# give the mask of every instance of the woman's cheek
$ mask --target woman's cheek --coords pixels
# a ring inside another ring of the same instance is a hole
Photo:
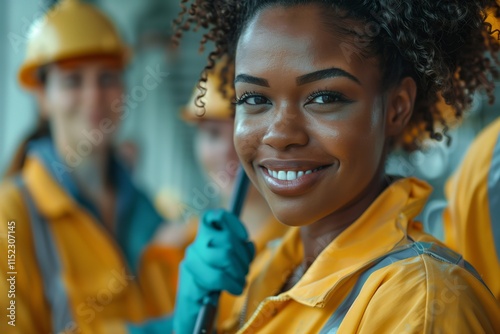
[[[252,160],[257,150],[259,141],[258,131],[258,127],[254,121],[249,120],[247,116],[240,116],[237,112],[234,127],[234,143],[236,151],[241,161],[245,163]]]
[[[123,89],[121,88],[115,88],[106,96],[106,100],[105,104],[107,113],[107,117],[112,120],[114,125],[119,125],[123,119],[125,119],[128,115],[123,107],[122,99]]]

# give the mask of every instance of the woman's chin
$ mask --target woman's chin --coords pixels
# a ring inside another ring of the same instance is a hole
[[[275,218],[280,222],[285,225],[291,227],[299,227],[306,226],[314,222],[311,221],[311,220],[304,217],[292,214],[285,212],[277,212],[279,213],[274,213]]]

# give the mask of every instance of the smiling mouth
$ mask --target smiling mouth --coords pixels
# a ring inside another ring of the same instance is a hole
[[[267,172],[269,176],[277,180],[284,181],[291,181],[302,178],[303,176],[311,174],[319,171],[323,169],[329,167],[327,166],[320,166],[320,167],[312,169],[306,170],[287,171],[283,170],[272,170],[268,168],[263,167]]]
[[[314,166],[309,163],[302,166],[289,167],[284,165],[275,164],[278,166],[260,166],[265,184],[270,190],[272,192],[280,196],[292,197],[302,195],[314,189],[315,186],[326,176],[328,172],[335,164],[323,165],[318,165]]]
[[[321,180],[331,174],[331,167],[336,166],[336,163],[324,165],[307,161],[303,162],[299,161],[290,161],[286,162],[280,161],[267,161],[259,166],[266,186],[270,191],[279,196],[292,197],[300,196],[313,190]]]

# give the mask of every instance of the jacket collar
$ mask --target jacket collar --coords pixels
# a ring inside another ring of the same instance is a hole
[[[26,162],[22,173],[28,187],[41,213],[47,218],[57,218],[71,212],[78,207],[83,207],[95,218],[99,220],[100,215],[97,209],[92,202],[85,197],[77,186],[71,175],[72,169],[63,162],[56,150],[51,139],[47,137],[29,142]],[[112,180],[117,188],[117,213],[116,218],[118,222],[125,215],[134,197],[134,188],[128,174],[122,165],[113,157],[110,162],[109,171]]]
[[[313,307],[323,307],[335,289],[341,286],[343,281],[356,273],[372,261],[387,253],[394,248],[412,242],[407,238],[409,231],[413,228],[412,220],[422,209],[432,189],[427,183],[413,178],[397,180],[387,188],[358,219],[325,248],[295,286],[288,291],[281,294],[279,298],[291,298],[302,304]],[[250,303],[254,304],[271,295],[276,295],[294,269],[302,262],[303,250],[299,229],[291,229],[274,251],[270,262],[256,280],[257,284],[265,282],[266,288],[255,291],[251,291]]]

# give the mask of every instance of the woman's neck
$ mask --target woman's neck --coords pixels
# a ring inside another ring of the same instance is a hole
[[[111,156],[109,146],[103,144],[93,147],[91,153],[85,156],[78,156],[76,163],[72,165],[71,176],[79,190],[95,207],[98,211],[99,217],[97,217],[110,233],[114,235],[116,228],[116,215],[115,211],[116,205],[116,195],[113,183],[110,178],[109,168]],[[71,149],[68,145],[68,141],[64,140],[64,138],[55,136],[54,141],[56,149],[61,157],[67,157]]]
[[[366,188],[366,191],[359,196],[357,200],[347,207],[332,214],[312,224],[300,228],[300,232],[304,250],[304,259],[302,264],[305,268],[309,267],[323,250],[338,236],[358,219],[384,190],[389,184],[384,173],[379,173]]]
[[[109,178],[108,168],[109,164],[109,156],[106,154],[95,154],[85,159],[77,166],[73,169],[73,177],[78,186],[86,196],[92,199],[98,199],[111,188],[111,182]]]
[[[74,169],[74,177],[75,181],[82,192],[95,206],[98,210],[103,224],[111,234],[115,234],[115,223],[116,218],[115,216],[116,196],[114,187],[110,179],[108,170],[109,164],[109,154],[95,154],[89,159],[83,160],[81,164]]]
[[[110,178],[109,171],[110,157],[109,150],[103,147],[96,148],[87,156],[80,156],[76,165],[71,166],[71,177],[82,194],[95,205],[99,212],[102,220],[109,230],[113,230],[114,219],[115,197],[114,188]],[[69,150],[63,141],[59,141],[55,139],[56,149],[61,157],[67,157]]]
[[[85,156],[79,155],[70,166],[71,168],[71,177],[85,196],[94,201],[100,197],[106,190],[110,188],[111,183],[109,179],[108,169],[110,160],[109,150],[102,147],[94,147],[91,153]],[[54,139],[54,143],[60,157],[74,156],[75,152],[64,139],[55,137]],[[64,162],[69,164],[69,160]]]

